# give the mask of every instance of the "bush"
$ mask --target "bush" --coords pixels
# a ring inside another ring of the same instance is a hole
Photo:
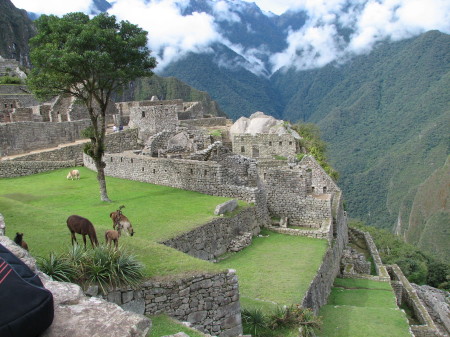
[[[244,333],[250,333],[254,336],[265,337],[276,336],[280,336],[289,329],[297,329],[299,333],[299,337],[310,337],[315,336],[314,329],[320,329],[322,323],[319,317],[315,316],[311,309],[301,307],[300,305],[292,305],[288,307],[284,306],[278,306],[274,312],[266,315],[259,309],[254,309],[250,310],[244,309],[242,312],[242,319],[244,327]]]
[[[143,270],[143,265],[132,255],[121,249],[117,250],[111,249],[105,246],[99,246],[92,250],[85,251],[81,246],[75,245],[70,249],[68,254],[57,256],[52,252],[48,258],[38,258],[38,264],[39,268],[55,280],[59,281],[74,282],[85,288],[90,285],[94,284],[99,286],[101,290],[105,293],[108,286],[113,288],[123,286],[135,287],[144,279]]]
[[[1,77],[0,78],[0,84],[22,84],[23,82],[19,77],[11,76],[3,76]]]

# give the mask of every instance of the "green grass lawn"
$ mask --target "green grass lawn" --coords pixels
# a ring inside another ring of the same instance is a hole
[[[125,205],[124,213],[130,220],[135,231],[134,237],[122,236],[119,243],[134,253],[145,265],[145,272],[148,277],[163,276],[199,271],[216,271],[224,268],[219,266],[200,260],[159,244],[157,242],[190,230],[216,217],[213,213],[216,205],[230,199],[221,197],[216,197],[194,192],[133,181],[106,177],[109,198],[114,202],[106,203],[100,201],[99,189],[95,173],[85,168],[80,167],[81,179],[77,181],[66,180],[68,169],[58,170],[24,177],[0,179],[0,212],[5,218],[7,236],[13,239],[16,232],[22,232],[33,256],[46,256],[51,251],[66,252],[71,245],[70,234],[66,224],[67,217],[74,214],[88,218],[95,226],[99,242],[104,243],[104,231],[112,228],[112,221],[109,217],[110,212],[114,211],[121,205]],[[82,243],[82,237],[77,235],[78,242]]]
[[[323,240],[297,236],[290,236],[268,231],[261,232],[269,237],[257,237],[253,239],[252,245],[220,262],[219,266],[236,269],[239,282],[242,306],[247,308],[260,307],[266,312],[278,305],[287,305],[300,303],[310,284],[317,272],[327,248],[327,241]]]
[[[318,336],[327,337],[346,337],[350,336],[355,337],[410,337],[409,326],[405,314],[397,307],[394,293],[389,283],[366,280],[336,279],[336,280],[327,304],[320,309],[320,316],[322,316],[323,324],[322,329],[318,332]]]
[[[152,327],[150,332],[146,337],[158,337],[176,334],[176,333],[180,332],[184,332],[190,337],[203,337],[206,335],[183,325],[179,322],[173,319],[166,315],[158,315],[156,316],[151,316],[150,318],[152,322]]]

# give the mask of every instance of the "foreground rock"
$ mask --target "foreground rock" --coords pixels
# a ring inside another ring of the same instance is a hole
[[[424,285],[420,286],[415,284],[412,284],[418,295],[425,305],[426,309],[441,332],[449,336],[450,334],[450,294],[449,292],[431,287],[432,286]]]
[[[24,250],[6,236],[0,236],[0,243],[7,248],[24,262],[32,270],[38,274],[46,288],[52,292],[54,299],[54,305],[55,315],[53,323],[40,337],[59,337],[63,336],[80,337],[142,337],[146,336],[151,326],[151,321],[145,316],[125,311],[116,304],[110,303],[98,298],[85,296],[81,288],[75,284],[62,282],[52,281],[50,277],[37,270],[35,260]]]

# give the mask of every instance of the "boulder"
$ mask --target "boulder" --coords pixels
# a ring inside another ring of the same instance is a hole
[[[214,212],[215,215],[219,215],[224,214],[227,212],[231,212],[237,208],[238,206],[238,204],[236,200],[234,199],[221,204],[217,205]]]

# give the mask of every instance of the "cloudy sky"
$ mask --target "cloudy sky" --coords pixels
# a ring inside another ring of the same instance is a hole
[[[109,0],[114,6],[108,11],[122,20],[127,20],[138,25],[149,32],[149,47],[158,55],[159,69],[191,52],[208,52],[212,43],[219,42],[223,43],[245,58],[252,65],[252,69],[256,74],[271,73],[284,66],[294,66],[300,69],[309,69],[322,66],[333,61],[344,60],[353,55],[368,53],[378,41],[387,39],[393,41],[411,37],[432,29],[436,29],[450,34],[450,0],[257,0],[253,1],[269,16],[269,12],[279,15],[287,10],[304,11],[308,14],[308,19],[302,29],[285,31],[288,48],[270,56],[270,64],[264,64],[259,56],[268,54],[267,47],[247,49],[239,45],[234,45],[220,34],[216,20],[239,21],[238,13],[240,0],[213,0],[214,16],[204,13],[196,13],[186,16],[181,16],[180,9],[189,4],[189,0]],[[91,0],[64,1],[58,0],[12,0],[15,6],[34,13],[62,15],[74,11],[90,12]],[[351,28],[353,32],[348,40],[344,40],[339,33],[337,27]]]

